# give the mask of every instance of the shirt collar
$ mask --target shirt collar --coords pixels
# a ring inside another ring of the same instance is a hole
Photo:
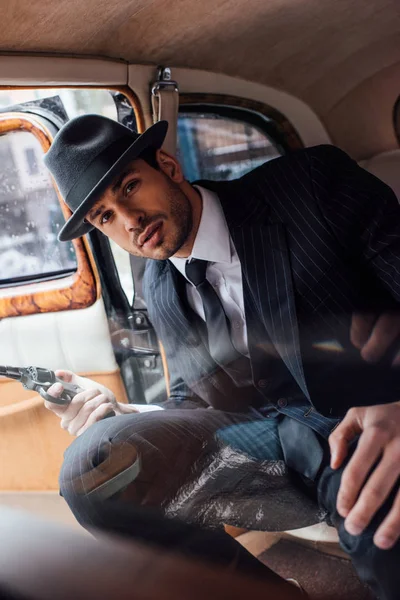
[[[194,186],[200,193],[202,200],[202,212],[199,226],[191,254],[188,258],[179,258],[173,257],[169,259],[180,272],[184,275],[186,262],[193,258],[205,260],[209,262],[220,263],[230,263],[232,259],[229,229],[219,200],[217,194],[207,189],[200,186]]]

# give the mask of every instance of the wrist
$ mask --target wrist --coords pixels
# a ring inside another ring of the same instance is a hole
[[[155,405],[139,404],[135,404],[117,403],[117,409],[118,413],[123,414],[141,413],[146,412],[150,412],[158,410],[165,410],[161,406]]]
[[[137,412],[141,413],[146,412],[152,412],[157,411],[164,410],[164,408],[158,405],[150,404],[131,404],[130,406],[134,407],[135,410],[132,412]]]

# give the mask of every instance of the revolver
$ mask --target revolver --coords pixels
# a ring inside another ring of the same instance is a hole
[[[18,367],[4,366],[0,365],[0,375],[9,378],[20,381],[25,389],[31,390],[39,393],[44,400],[63,406],[67,405],[72,401],[73,397],[83,390],[77,385],[66,382],[56,376],[53,371],[39,367],[30,366],[28,367]],[[46,392],[53,384],[59,382],[63,387],[63,393],[58,397],[52,396]],[[115,412],[110,410],[103,418],[115,416]]]
[[[0,366],[0,375],[9,378],[20,381],[24,388],[30,390],[37,392],[46,400],[61,405],[65,405],[69,404],[75,395],[82,391],[79,386],[65,382],[61,379],[57,378],[54,372],[50,370],[38,367],[31,366],[27,367],[22,367]],[[48,394],[47,391],[56,382],[61,383],[64,389],[61,395],[57,398]]]

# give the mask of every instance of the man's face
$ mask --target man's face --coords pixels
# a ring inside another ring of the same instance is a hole
[[[141,257],[164,260],[176,254],[188,240],[193,228],[193,212],[191,203],[174,174],[173,159],[166,154],[162,154],[165,160],[161,160],[160,170],[155,169],[141,159],[134,160],[119,174],[87,215],[87,220],[129,253]]]

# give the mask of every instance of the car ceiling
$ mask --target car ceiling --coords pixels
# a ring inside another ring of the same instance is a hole
[[[302,99],[317,112],[335,138],[345,139],[349,126],[353,136],[376,135],[375,148],[388,149],[397,145],[392,129],[391,114],[396,97],[400,94],[400,0],[84,0],[13,0],[3,6],[0,51],[37,52],[89,55],[117,58],[136,63],[164,64],[216,71],[265,84],[288,92]],[[358,143],[357,155],[371,154],[371,148],[364,147],[362,138]]]

